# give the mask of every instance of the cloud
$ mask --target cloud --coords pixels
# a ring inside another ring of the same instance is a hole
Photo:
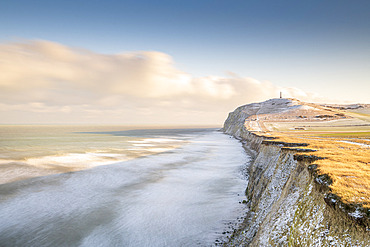
[[[243,77],[231,73],[224,77],[209,76],[196,78],[187,73],[176,68],[172,59],[169,55],[160,52],[150,51],[141,51],[107,55],[81,49],[68,47],[57,43],[46,41],[30,41],[21,43],[9,43],[0,45],[0,100],[0,112],[3,123],[53,123],[57,122],[68,123],[89,122],[102,123],[143,124],[221,124],[226,117],[228,112],[240,105],[252,102],[264,100],[278,96],[280,91],[284,92],[284,97],[297,97],[303,100],[314,100],[319,98],[315,95],[308,94],[299,89],[293,88],[281,88],[266,81],[259,81],[253,78]]]

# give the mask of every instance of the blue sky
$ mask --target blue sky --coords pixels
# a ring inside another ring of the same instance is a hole
[[[219,74],[229,70],[241,74],[251,73],[250,76],[264,77],[264,71],[272,69],[279,71],[281,67],[300,66],[309,67],[316,59],[323,59],[327,61],[347,59],[364,60],[369,56],[370,30],[370,1],[364,1],[265,1],[219,1],[215,0],[189,1],[68,1],[41,1],[29,0],[25,1],[3,0],[0,4],[1,16],[0,14],[1,41],[24,39],[43,39],[62,43],[66,45],[86,48],[97,52],[110,53],[137,50],[154,50],[170,54],[181,67],[190,72],[198,75]]]
[[[317,93],[329,100],[343,99],[352,102],[370,102],[368,94],[370,88],[370,1],[354,1],[332,0],[314,1],[264,0],[254,1],[220,0],[174,1],[100,1],[96,0],[84,1],[37,1],[33,0],[21,1],[14,1],[1,0],[0,5],[0,43],[25,42],[31,40],[43,40],[55,42],[73,48],[82,48],[101,54],[113,54],[137,51],[159,51],[172,57],[175,67],[195,77],[214,76],[227,76],[230,71],[241,77],[250,77],[262,81],[268,81],[280,87],[295,87],[308,92]]]

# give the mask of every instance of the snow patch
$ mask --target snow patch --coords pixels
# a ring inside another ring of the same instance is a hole
[[[357,219],[362,218],[363,218],[363,216],[362,212],[361,212],[357,209],[356,208],[355,212],[351,213],[349,213],[349,215]]]

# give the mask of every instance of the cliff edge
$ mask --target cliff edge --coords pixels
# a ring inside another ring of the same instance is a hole
[[[304,115],[304,121],[323,121],[324,116],[330,120],[350,118],[341,113],[325,108],[317,107],[291,99],[273,99],[268,101],[241,106],[229,114],[223,128],[224,132],[241,140],[246,149],[251,150],[254,154],[254,159],[247,169],[249,181],[245,192],[248,211],[240,228],[235,231],[224,246],[370,246],[369,210],[358,211],[358,208],[348,208],[339,198],[332,194],[325,176],[318,176],[312,163],[317,157],[297,155],[296,147],[306,146],[304,143],[283,143],[269,140],[268,133],[260,134],[269,130],[264,125],[272,119],[282,122],[301,120]]]

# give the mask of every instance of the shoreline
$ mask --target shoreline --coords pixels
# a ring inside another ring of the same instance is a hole
[[[250,178],[246,191],[247,205],[250,210],[245,219],[241,228],[235,230],[229,239],[222,246],[265,246],[285,244],[289,243],[294,246],[330,245],[334,240],[339,244],[347,244],[351,243],[355,246],[366,246],[370,244],[369,229],[369,218],[363,217],[358,219],[358,209],[346,205],[332,195],[324,177],[316,175],[315,166],[311,165],[315,158],[307,155],[297,155],[297,150],[293,147],[299,145],[271,141],[269,137],[259,136],[245,129],[243,125],[244,116],[239,114],[240,108],[234,112],[230,113],[223,129],[225,133],[231,135],[240,140],[246,146],[257,153],[248,170]],[[315,229],[317,223],[320,227]]]

